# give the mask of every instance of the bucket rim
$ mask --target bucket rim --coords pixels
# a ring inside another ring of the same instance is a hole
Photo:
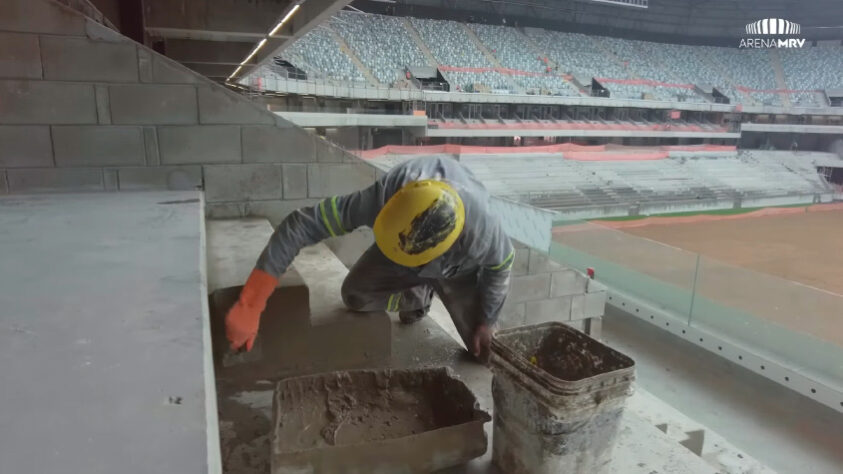
[[[592,391],[632,381],[634,377],[635,361],[626,355],[590,336],[560,322],[547,322],[537,324],[521,326],[498,331],[492,336],[491,348],[492,354],[507,362],[507,366],[497,365],[505,371],[516,370],[552,392],[564,394]],[[502,341],[501,337],[539,330],[551,331],[560,329],[565,332],[584,337],[594,344],[600,346],[610,354],[624,363],[624,367],[577,380],[568,380],[554,376],[548,372],[535,366],[524,356]]]

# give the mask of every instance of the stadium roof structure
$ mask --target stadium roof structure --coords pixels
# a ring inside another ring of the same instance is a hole
[[[252,1],[208,0],[188,0],[177,2],[166,0],[140,0],[143,10],[143,31],[157,50],[212,79],[223,80],[245,75],[253,67],[271,59],[276,51],[280,51],[347,5],[351,0],[274,0]]]
[[[357,0],[352,5],[366,12],[437,18],[486,23],[531,26],[609,36],[622,36],[667,42],[734,45],[734,39],[744,35],[747,24],[769,18],[783,19],[801,25],[800,35],[810,40],[843,40],[843,7],[838,0],[536,0]]]

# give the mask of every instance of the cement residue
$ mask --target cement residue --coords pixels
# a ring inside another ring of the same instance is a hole
[[[270,470],[271,410],[267,400],[271,400],[272,390],[262,391],[258,390],[240,391],[222,384],[218,386],[220,418],[220,442],[223,472],[233,474],[268,474]]]
[[[509,349],[499,349],[511,355],[502,354],[503,357],[516,357],[525,359],[543,371],[556,378],[565,381],[578,381],[624,368],[632,364],[631,360],[594,340],[582,333],[559,324],[553,327],[541,325],[503,332],[496,336],[499,341]]]
[[[286,406],[280,414],[279,424],[280,443],[305,448],[343,445],[398,438],[420,433],[436,427],[432,403],[425,394],[395,386],[382,387],[370,386],[357,387],[351,392],[345,387],[325,387],[325,392],[305,396]]]
[[[562,380],[580,380],[608,371],[605,364],[603,355],[595,353],[590,351],[585,340],[580,340],[562,336],[545,338],[541,343],[535,356],[535,363],[541,369]]]

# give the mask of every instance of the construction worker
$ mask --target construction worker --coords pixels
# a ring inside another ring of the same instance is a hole
[[[468,350],[481,361],[487,360],[492,327],[509,291],[511,267],[515,251],[498,218],[489,210],[489,195],[483,186],[467,168],[450,158],[423,157],[410,160],[393,168],[368,188],[346,195],[325,199],[317,205],[299,209],[284,219],[274,232],[242,290],[239,299],[226,316],[226,334],[233,350],[251,350],[258,330],[260,315],[283,274],[301,249],[330,237],[343,235],[361,226],[373,228],[375,242],[352,267],[342,286],[342,298],[348,308],[355,311],[397,311],[402,323],[413,323],[427,315],[434,292],[443,301]]]

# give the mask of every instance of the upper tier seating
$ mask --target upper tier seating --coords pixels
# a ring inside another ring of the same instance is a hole
[[[561,72],[549,66],[530,46],[526,37],[514,28],[480,24],[469,24],[468,26],[473,30],[486,47],[498,60],[503,67],[520,71],[537,74],[539,75],[516,75],[513,79],[528,91],[539,92],[543,90],[555,95],[563,95],[576,96],[580,93],[568,82],[560,76]]]
[[[343,53],[328,31],[323,28],[314,28],[293,44],[282,56],[284,58],[308,72],[312,76],[316,76],[344,81],[366,81],[362,74],[347,55]]]
[[[709,100],[696,92],[693,86],[713,86],[730,98],[732,103],[781,106],[785,103],[773,64],[778,53],[782,67],[791,105],[806,107],[826,106],[824,96],[814,90],[843,87],[843,52],[839,45],[776,51],[657,43],[530,28],[522,30],[513,27],[478,24],[465,25],[452,21],[409,18],[412,28],[418,32],[423,47],[416,43],[402,18],[342,11],[332,18],[330,26],[348,45],[351,50],[383,85],[392,86],[407,67],[429,65],[422,49],[427,47],[454,91],[487,91],[578,96],[579,92],[568,76],[587,85],[592,77],[603,79],[613,98],[671,100],[702,102]],[[362,73],[339,47],[329,31],[322,27],[309,32],[284,52],[283,57],[308,73],[308,77],[341,81],[365,81]],[[493,57],[491,61],[477,46],[465,27],[469,27]]]
[[[331,20],[331,26],[346,42],[365,66],[369,68],[378,81],[386,85],[390,85],[398,78],[405,67],[422,66],[429,66],[418,46],[413,42],[405,28],[403,22],[400,18],[378,15],[372,15],[341,11]]]

